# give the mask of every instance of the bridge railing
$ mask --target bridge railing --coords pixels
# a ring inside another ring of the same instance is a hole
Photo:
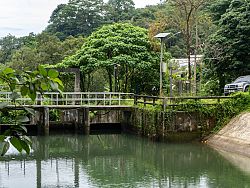
[[[158,105],[165,109],[168,107],[173,109],[174,108],[182,105],[187,103],[189,101],[194,101],[199,102],[204,105],[214,105],[219,103],[223,100],[233,98],[232,96],[199,96],[181,97],[160,97],[154,96],[138,95],[134,95],[134,103],[135,105],[142,104],[145,106],[149,105],[154,106]]]
[[[129,93],[107,92],[65,92],[61,93],[55,92],[46,92],[42,94],[42,95],[38,93],[36,98],[34,102],[30,98],[26,97],[21,97],[16,100],[20,105],[68,105],[66,106],[73,105],[83,105],[87,106],[96,105],[100,106],[129,105],[133,105],[134,98],[134,94],[133,93]],[[11,92],[0,92],[0,102],[11,102]]]
[[[158,105],[165,109],[168,107],[174,108],[175,107],[184,104],[188,101],[198,101],[206,105],[213,105],[218,103],[222,100],[232,98],[231,96],[212,96],[200,97],[196,96],[192,97],[163,97],[140,95],[136,95],[132,93],[105,92],[64,92],[61,94],[57,92],[46,92],[42,94],[37,94],[36,100],[34,101],[27,97],[21,97],[16,100],[21,105],[65,105],[69,106],[70,105],[99,106],[109,106],[120,105],[118,106],[124,105],[129,106],[141,104],[145,106],[148,105],[154,106]],[[7,102],[11,103],[11,92],[0,92],[0,102]]]

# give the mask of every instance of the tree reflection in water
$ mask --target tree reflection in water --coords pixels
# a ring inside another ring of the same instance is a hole
[[[155,143],[146,139],[125,135],[94,135],[90,136],[76,135],[56,135],[46,137],[38,136],[32,138],[33,144],[33,153],[29,156],[24,156],[11,152],[0,161],[0,185],[4,187],[87,187],[191,187],[245,187],[250,185],[250,175],[240,170],[216,151],[199,144],[177,144]]]

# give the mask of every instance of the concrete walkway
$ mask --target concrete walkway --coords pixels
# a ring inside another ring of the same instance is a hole
[[[249,157],[250,157],[250,113],[242,113],[236,117],[231,120],[225,127],[216,134],[211,136],[206,142],[207,144],[220,150],[223,150],[235,153]]]

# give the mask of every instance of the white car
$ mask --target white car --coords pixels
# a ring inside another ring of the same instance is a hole
[[[239,77],[233,82],[229,84],[226,84],[224,87],[224,95],[230,95],[228,94],[232,93],[239,91],[243,91],[244,92],[249,91],[250,79],[250,75],[245,75],[247,76],[243,76]]]

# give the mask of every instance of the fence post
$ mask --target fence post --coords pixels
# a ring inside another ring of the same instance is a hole
[[[118,94],[119,98],[119,107],[121,104],[121,97],[120,93]]]
[[[134,95],[134,105],[137,105],[137,95]]]
[[[145,96],[143,97],[144,103],[144,107],[146,107],[146,97]]]
[[[154,96],[153,101],[153,106],[155,106],[155,102],[156,98]]]

